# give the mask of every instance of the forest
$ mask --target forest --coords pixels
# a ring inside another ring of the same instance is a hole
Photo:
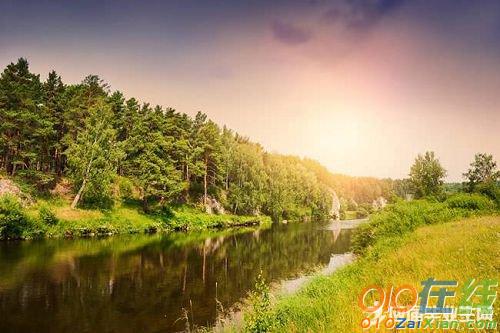
[[[393,181],[335,175],[313,160],[267,152],[262,146],[224,126],[217,125],[200,111],[193,117],[170,108],[153,105],[111,90],[110,85],[96,75],[88,75],[79,84],[66,84],[55,71],[49,72],[45,80],[30,71],[28,61],[23,57],[5,67],[0,77],[0,169],[2,174],[33,186],[40,195],[48,194],[64,179],[71,185],[72,207],[108,208],[120,200],[136,201],[147,214],[173,205],[208,206],[215,202],[214,209],[241,215],[269,215],[275,220],[314,217],[321,218],[328,215],[332,202],[331,190],[336,191],[341,198],[359,203],[369,203],[381,196],[389,197]]]

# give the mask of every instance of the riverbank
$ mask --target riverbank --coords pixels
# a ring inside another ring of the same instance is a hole
[[[246,226],[253,226],[271,224],[271,219],[266,216],[243,216],[228,214],[208,214],[195,207],[182,205],[151,214],[145,214],[137,203],[118,203],[108,210],[90,209],[72,209],[65,200],[39,200],[35,203],[25,208],[13,197],[5,196],[0,199],[0,239],[24,239],[43,238],[107,236],[117,234],[132,234],[215,229]]]
[[[275,224],[268,227],[242,227],[189,232],[160,233],[153,235],[138,234],[68,239],[62,238],[31,241],[0,242],[0,297],[5,320],[0,321],[0,332],[43,332],[64,333],[71,327],[72,332],[86,332],[92,322],[92,332],[120,332],[169,333],[189,331],[193,332],[199,327],[214,323],[220,313],[235,306],[253,287],[259,272],[268,280],[279,281],[310,273],[328,264],[332,253],[341,254],[348,251],[352,230],[341,230],[336,239],[332,237],[333,232],[323,227],[327,224],[311,223]]]
[[[483,198],[460,195],[443,203],[433,203],[422,200],[409,203],[400,203],[372,216],[369,223],[361,226],[355,236],[353,248],[359,257],[357,261],[328,276],[316,276],[295,294],[272,297],[268,289],[260,287],[250,298],[250,305],[244,313],[244,325],[247,332],[361,332],[362,312],[358,305],[358,296],[365,287],[371,285],[407,284],[419,286],[421,281],[434,277],[456,280],[463,284],[468,278],[497,278],[500,273],[498,268],[491,264],[497,261],[500,250],[498,239],[500,231],[500,218],[496,209],[482,206]],[[496,319],[500,315],[498,301],[495,308]],[[225,327],[224,331],[235,331],[239,330],[232,327]],[[490,216],[481,216],[485,214],[494,214]]]

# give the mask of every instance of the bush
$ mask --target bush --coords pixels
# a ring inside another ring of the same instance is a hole
[[[473,194],[459,193],[461,194],[456,194],[447,199],[445,202],[450,208],[461,208],[471,210],[491,210],[495,208],[495,204],[488,198],[482,195],[478,194]]]
[[[360,219],[368,217],[369,213],[364,207],[358,207],[358,210],[356,212],[356,218]]]
[[[370,248],[376,245],[389,244],[393,241],[397,241],[420,226],[441,223],[483,212],[489,212],[494,206],[490,200],[480,195],[472,195],[460,194],[449,198],[446,202],[431,202],[427,200],[416,200],[409,202],[400,202],[388,206],[384,209],[371,215],[369,223],[362,225],[356,229],[353,237],[352,248],[356,254],[364,254]]]
[[[59,221],[55,214],[51,209],[51,208],[43,204],[40,208],[39,213],[39,217],[41,222],[47,225],[56,225]]]
[[[249,296],[250,308],[244,315],[245,323],[245,331],[255,333],[268,332],[272,330],[274,323],[273,316],[271,310],[270,290],[265,280],[262,276],[262,271],[257,278],[255,285],[255,290],[251,292]]]
[[[30,223],[28,218],[25,214],[19,201],[19,200],[14,197],[8,195],[0,197],[0,239],[19,239],[23,237],[23,232],[30,227]]]
[[[48,194],[50,189],[54,188],[56,182],[56,178],[55,174],[49,173],[28,169],[24,170],[19,170],[17,173],[17,182],[20,183],[23,188],[23,192],[27,192],[32,195],[43,194]]]
[[[118,184],[119,196],[122,199],[132,199],[133,197],[134,191],[134,187],[133,182],[129,179],[125,177],[118,177],[117,180]]]
[[[496,203],[497,207],[499,207],[500,209],[500,186],[496,184],[493,182],[488,182],[486,183],[478,184],[475,189],[475,191],[479,193],[488,197]]]
[[[373,213],[375,210],[372,204],[368,203],[363,203],[358,206],[358,210],[364,210],[369,214]]]
[[[102,195],[104,196],[93,196],[90,194],[84,196],[80,204],[79,203],[79,207],[83,208],[90,209],[109,210],[112,209],[115,203],[112,197],[110,196]]]

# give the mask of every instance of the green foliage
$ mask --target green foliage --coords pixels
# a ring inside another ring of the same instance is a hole
[[[46,195],[50,189],[54,187],[56,178],[54,174],[30,169],[26,169],[17,171],[16,175],[16,179],[20,182],[31,188],[27,192],[34,195]]]
[[[456,194],[452,196],[446,200],[446,204],[451,208],[461,208],[469,210],[493,210],[495,207],[495,205],[489,198],[479,194],[475,194],[459,193],[461,194]]]
[[[475,186],[475,190],[479,193],[488,197],[495,202],[498,208],[500,208],[500,185],[496,184],[492,182],[484,182],[486,183],[482,183]]]
[[[124,173],[129,176],[140,189],[143,202],[143,209],[147,212],[150,208],[150,201],[154,199],[159,199],[162,201],[171,202],[185,187],[182,178],[181,172],[176,168],[175,161],[170,153],[175,147],[174,139],[168,131],[169,125],[162,109],[158,107],[153,110],[150,109],[148,105],[144,105],[141,111],[136,117],[136,123],[131,129],[129,138],[124,143],[126,150],[126,155],[123,165]]]
[[[273,329],[274,319],[271,311],[270,291],[266,281],[260,273],[255,284],[255,289],[250,293],[249,300],[251,307],[244,315],[245,323],[245,331],[253,333],[258,333],[269,332]]]
[[[318,162],[307,158],[303,160],[303,165],[309,170],[315,174],[319,182],[336,191],[338,196],[345,199],[350,206],[347,210],[356,210],[355,205],[363,203],[370,203],[381,196],[388,198],[393,194],[395,188],[400,181],[388,179],[379,179],[371,177],[355,177],[339,174],[333,174],[325,167]],[[345,207],[345,205],[341,205],[341,207]]]
[[[29,219],[24,212],[22,207],[19,201],[14,197],[7,195],[3,195],[5,196],[0,197],[0,239],[18,239],[22,238],[24,232],[30,227],[30,223]]]
[[[219,228],[235,226],[240,226],[260,224],[261,225],[270,223],[269,217],[261,216],[257,217],[253,216],[222,214],[217,215],[213,214],[207,214],[200,210],[195,208],[184,206],[180,207],[175,207],[167,212],[163,212],[161,215],[169,227],[175,230],[202,230],[208,228]]]
[[[463,191],[463,187],[461,183],[445,183],[444,185],[444,189],[446,194],[453,194],[458,193]]]
[[[227,159],[230,164],[226,164],[226,175],[225,184],[228,192],[227,199],[227,204],[235,213],[252,214],[258,213],[262,211],[266,198],[267,176],[264,163],[264,153],[262,147],[256,144],[236,141],[230,145],[231,152],[227,152]]]
[[[415,194],[417,198],[433,195],[439,195],[443,189],[443,180],[446,175],[446,170],[441,165],[439,161],[435,156],[434,152],[429,151],[422,155],[418,155],[414,163],[411,167],[409,177]]]
[[[363,257],[329,275],[319,274],[295,293],[278,297],[269,310],[263,313],[263,318],[272,332],[361,332],[360,323],[365,315],[357,305],[358,297],[367,286],[374,285],[386,286],[391,285],[398,286],[408,284],[416,286],[430,275],[449,277],[464,284],[471,276],[480,277],[498,276],[498,269],[494,265],[477,263],[490,263],[498,261],[498,251],[492,250],[498,248],[498,234],[500,230],[500,217],[494,216],[426,226],[419,229],[396,242],[392,242],[387,246],[378,248],[382,250],[375,256]],[[500,305],[495,303],[495,314],[499,313]],[[453,329],[449,332],[459,332]],[[239,331],[234,328],[231,332]]]
[[[402,201],[388,206],[384,209],[371,215],[369,223],[364,224],[357,228],[353,237],[352,247],[354,252],[358,254],[365,254],[370,251],[377,242],[379,246],[384,246],[384,244],[389,244],[393,241],[397,242],[403,236],[411,232],[420,226],[445,222],[463,217],[467,217],[474,214],[487,213],[492,207],[491,201],[484,197],[477,195],[472,196],[462,195],[456,195],[444,203],[438,202],[431,202],[427,200],[417,200],[409,202]]]
[[[398,180],[394,180],[393,183],[393,193],[391,193],[391,196],[394,195],[400,198],[406,199],[411,197],[414,194],[414,190],[411,179],[400,179]]]
[[[41,222],[47,225],[56,225],[59,221],[59,220],[53,210],[47,205],[42,205],[39,210],[39,217]]]
[[[316,161],[266,152],[261,146],[225,128],[221,128],[200,111],[194,118],[169,108],[140,103],[134,98],[126,99],[120,91],[110,92],[110,86],[95,75],[89,75],[79,84],[64,84],[57,72],[51,71],[46,81],[41,83],[39,75],[30,72],[27,60],[22,58],[15,63],[10,63],[0,76],[0,164],[4,172],[10,176],[18,174],[38,191],[48,192],[60,177],[70,176],[76,193],[71,207],[94,207],[112,209],[115,199],[141,199],[144,212],[152,212],[177,203],[200,204],[215,199],[232,213],[250,215],[269,214],[275,220],[324,218],[328,216],[332,202],[331,188],[354,203],[368,203],[382,195],[388,197],[392,181],[369,178],[356,178],[340,175],[333,175]]]
[[[124,199],[132,199],[134,195],[134,186],[133,182],[129,179],[125,177],[117,177],[118,195],[119,198]]]
[[[358,218],[359,219],[368,217],[369,213],[369,211],[365,208],[360,206],[356,212],[356,218]]]
[[[95,106],[88,109],[89,114],[85,121],[83,130],[79,132],[75,140],[71,142],[66,152],[71,174],[75,182],[79,187],[79,191],[73,205],[76,206],[80,198],[86,198],[87,201],[94,202],[98,202],[111,197],[111,188],[112,182],[116,174],[117,162],[121,157],[122,154],[115,141],[115,131],[111,126],[111,113],[109,107],[102,101],[98,101]]]
[[[474,191],[477,185],[486,183],[495,184],[500,180],[500,172],[497,168],[497,164],[492,155],[483,153],[479,153],[475,155],[474,160],[470,165],[470,167],[467,172],[462,175],[467,179],[466,186],[469,192]]]

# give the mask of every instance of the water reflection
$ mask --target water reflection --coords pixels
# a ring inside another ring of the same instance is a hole
[[[191,323],[206,325],[212,323],[216,315],[216,297],[224,308],[228,308],[244,296],[251,289],[260,269],[267,280],[273,281],[290,278],[309,271],[320,265],[327,265],[332,255],[347,252],[351,230],[332,230],[310,223],[302,224],[276,225],[266,230],[242,230],[211,233],[115,237],[103,239],[57,240],[0,244],[0,332],[172,332],[184,330],[185,323],[182,319],[183,309],[187,310]]]

